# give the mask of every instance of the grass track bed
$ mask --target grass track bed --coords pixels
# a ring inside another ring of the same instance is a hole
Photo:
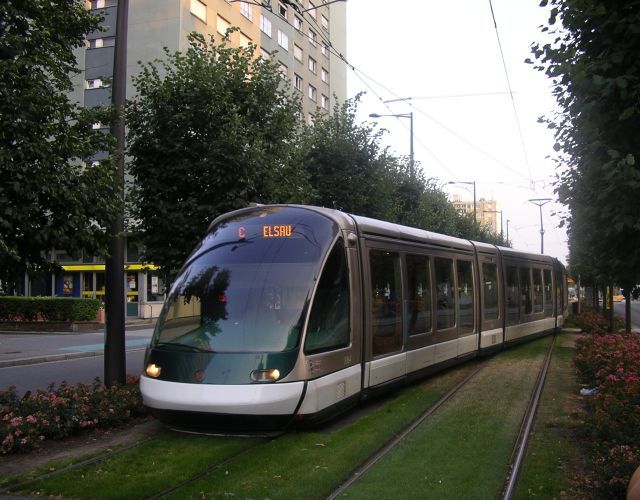
[[[544,338],[521,346],[497,356],[434,415],[416,430],[393,451],[345,492],[343,498],[495,498],[501,489],[512,450],[537,374],[545,355],[550,339]]]
[[[536,498],[554,498],[575,497],[572,493],[572,478],[584,465],[581,451],[576,443],[576,419],[574,415],[580,404],[577,394],[579,389],[572,360],[575,355],[575,348],[568,343],[569,335],[564,334],[559,337],[554,352],[530,441],[515,495],[515,499]]]

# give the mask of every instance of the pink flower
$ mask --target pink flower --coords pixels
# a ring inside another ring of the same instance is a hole
[[[28,415],[26,418],[27,423],[32,424],[33,424],[37,423],[37,419],[32,415]]]

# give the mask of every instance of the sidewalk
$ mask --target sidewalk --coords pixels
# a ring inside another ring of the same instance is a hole
[[[97,331],[87,332],[13,331],[0,331],[0,368],[10,367],[104,355],[105,332],[104,327]],[[136,320],[126,321],[125,328],[125,349],[128,351],[145,349],[148,344],[155,325],[155,320]]]

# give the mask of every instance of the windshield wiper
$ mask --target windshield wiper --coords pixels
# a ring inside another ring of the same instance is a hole
[[[185,351],[195,352],[212,353],[213,351],[201,348],[196,346],[190,345],[174,342],[157,342],[154,347],[173,347],[178,348]]]

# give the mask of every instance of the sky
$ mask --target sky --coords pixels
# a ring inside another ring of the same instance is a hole
[[[549,78],[523,61],[531,56],[531,43],[546,40],[539,27],[547,21],[547,11],[539,6],[539,0],[393,0],[347,0],[347,60],[355,69],[348,69],[348,98],[366,91],[359,107],[359,120],[373,122],[387,130],[382,143],[398,155],[409,155],[410,134],[409,119],[391,117],[369,118],[369,114],[403,114],[414,112],[414,158],[426,176],[438,178],[445,192],[473,200],[472,185],[446,183],[451,181],[476,182],[477,198],[495,199],[503,213],[504,232],[509,219],[509,238],[516,250],[540,253],[540,208],[527,200],[546,198],[554,200],[542,207],[545,253],[566,262],[568,254],[566,231],[559,227],[564,207],[557,202],[553,184],[559,172],[554,161],[554,133],[538,121],[541,116],[552,117],[555,106]],[[410,97],[408,101],[382,102]],[[504,56],[504,65],[498,42],[498,35]],[[491,6],[497,23],[497,36]]]

